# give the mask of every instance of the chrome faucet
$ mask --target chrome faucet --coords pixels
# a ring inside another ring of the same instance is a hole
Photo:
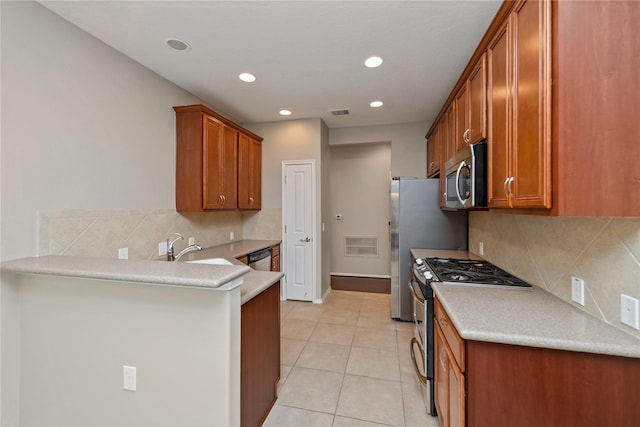
[[[187,253],[194,251],[201,251],[202,247],[194,244],[189,246],[185,248],[176,255],[174,261],[178,261],[181,257]]]
[[[174,243],[179,240],[183,239],[183,236],[178,233],[173,233],[168,237],[167,242],[167,261],[178,261],[181,257],[187,253],[194,251],[201,251],[202,247],[198,245],[190,245],[185,248],[176,255],[174,255]],[[171,240],[171,236],[177,236],[175,239]]]

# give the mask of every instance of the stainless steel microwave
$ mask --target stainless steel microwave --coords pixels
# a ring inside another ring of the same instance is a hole
[[[486,141],[482,141],[475,144],[469,145],[460,150],[451,158],[445,162],[445,185],[444,194],[445,204],[447,208],[458,209],[467,209],[485,207],[487,206],[487,145]]]

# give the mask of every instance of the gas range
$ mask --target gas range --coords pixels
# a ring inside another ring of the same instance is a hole
[[[447,284],[483,287],[489,287],[519,289],[532,289],[532,285],[507,272],[485,260],[463,259],[435,258],[426,258],[424,259],[416,259],[414,266],[414,272],[416,277],[422,286],[423,293],[431,293],[429,283],[436,282]]]

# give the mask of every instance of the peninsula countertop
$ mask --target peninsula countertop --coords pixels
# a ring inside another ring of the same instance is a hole
[[[446,310],[458,332],[463,339],[516,345],[640,358],[640,340],[589,314],[541,288],[534,285],[531,290],[521,289],[484,288],[462,285],[431,283],[436,296]],[[445,256],[463,258],[480,258],[472,253],[469,257],[466,252],[451,251],[446,255],[436,251],[417,249],[412,249],[412,255],[419,257],[432,257]]]
[[[201,251],[189,253],[178,262],[169,262],[161,260],[128,260],[67,256],[49,256],[35,257],[6,261],[1,264],[1,270],[22,274],[36,274],[156,284],[172,286],[199,287],[222,291],[241,286],[241,304],[245,303],[284,277],[282,272],[255,271],[236,259],[252,252],[279,244],[281,240],[242,240],[226,244],[205,248]],[[213,265],[182,262],[208,258],[225,258],[233,265]]]

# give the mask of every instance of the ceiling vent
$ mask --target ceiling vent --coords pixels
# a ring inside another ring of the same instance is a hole
[[[333,117],[334,116],[341,116],[350,115],[350,109],[346,108],[344,109],[329,110]]]

